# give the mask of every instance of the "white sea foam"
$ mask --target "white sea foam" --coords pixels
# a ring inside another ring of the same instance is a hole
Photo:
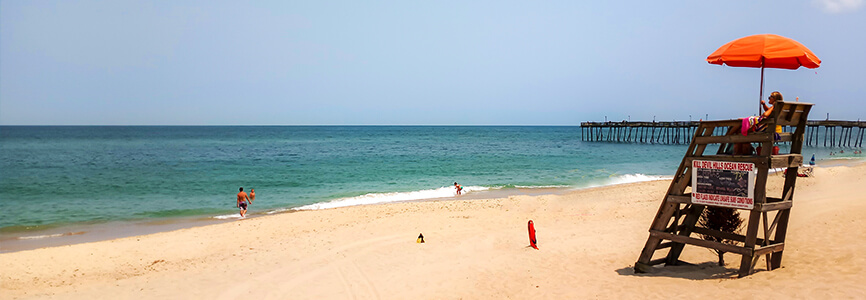
[[[314,210],[340,207],[386,203],[404,201],[441,198],[456,196],[456,191],[454,187],[450,186],[440,188],[408,192],[380,193],[374,193],[353,197],[337,199],[332,201],[312,204],[295,208],[291,210]],[[491,188],[478,186],[467,186],[463,188],[463,194],[480,191],[488,190]],[[269,212],[269,214],[280,212],[280,210]]]
[[[564,188],[568,188],[571,186],[563,185],[558,185],[538,186],[521,186],[517,185],[519,186],[515,186],[515,188],[528,189],[549,189]]]
[[[46,238],[59,237],[65,235],[61,233],[59,234],[42,235],[30,236],[23,236],[17,238],[21,240],[41,239]]]
[[[665,180],[670,180],[673,178],[669,176],[650,175],[638,174],[624,174],[626,175],[613,176],[607,184],[608,185],[615,185],[631,183],[650,181]]]
[[[282,213],[288,211],[292,211],[296,209],[284,208],[280,208],[278,209],[266,212],[266,214],[271,214]]]
[[[862,160],[865,158],[861,157],[855,157],[847,156],[849,157],[842,156],[838,156],[838,155],[831,158],[826,159],[829,160]]]
[[[670,176],[648,175],[638,173],[637,174],[612,175],[608,178],[588,185],[584,188],[592,188],[596,187],[616,185],[633,183],[650,181],[665,180],[670,180],[673,178]]]
[[[382,193],[372,193],[354,197],[343,198],[321,203],[316,203],[294,208],[283,208],[272,210],[265,214],[272,214],[281,213],[289,211],[310,210],[315,210],[362,205],[367,205],[416,200],[443,198],[456,196],[456,191],[453,186],[447,186],[434,189],[406,192]],[[637,182],[660,180],[670,180],[671,177],[637,174],[628,174],[624,175],[614,176],[600,184],[589,187],[623,184]],[[502,189],[501,187],[464,186],[463,191],[464,194],[475,192]],[[535,189],[558,188],[567,188],[572,187],[565,185],[550,185],[546,186],[515,186],[515,188]],[[217,218],[222,217],[229,218],[229,215],[225,216],[218,216]],[[236,218],[237,214],[230,216]]]
[[[66,236],[77,235],[83,234],[86,232],[82,231],[78,231],[80,232],[70,232],[53,234],[41,235],[29,236],[25,236],[17,237],[17,239],[22,240],[42,239],[46,238],[50,238]]]
[[[212,218],[217,219],[225,220],[228,219],[237,219],[241,218],[239,213],[233,213],[235,214],[221,215],[215,216]]]

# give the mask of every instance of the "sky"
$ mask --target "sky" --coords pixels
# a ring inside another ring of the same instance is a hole
[[[757,114],[760,95],[760,69],[709,65],[705,58],[727,42],[750,35],[770,33],[792,38],[807,46],[823,61],[819,69],[765,70],[764,100],[771,91],[780,91],[786,100],[816,103],[809,119],[866,120],[866,58],[866,0],[744,1],[306,1],[50,1],[1,0],[0,5],[0,125],[578,125],[584,121],[732,119]]]

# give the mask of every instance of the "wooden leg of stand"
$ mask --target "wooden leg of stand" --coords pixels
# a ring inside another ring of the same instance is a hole
[[[757,211],[750,211],[749,214],[750,214],[748,223],[748,227],[746,235],[745,247],[750,249],[754,249],[755,247],[759,225],[760,220],[761,212]],[[742,258],[738,276],[741,278],[747,276],[751,273],[752,269],[752,263],[754,258],[754,254],[747,254],[742,256]]]
[[[691,209],[689,210],[685,219],[682,224],[682,229],[676,234],[683,236],[689,236],[694,229],[695,225],[699,219],[705,208],[705,206],[701,205],[692,205]],[[675,265],[679,261],[679,257],[685,245],[681,243],[674,243],[672,246],[668,256],[666,264]]]
[[[771,242],[770,235],[767,212],[762,212],[763,236],[763,241],[762,246],[766,246],[770,244]],[[770,262],[770,253],[769,253],[765,255],[765,259],[767,270],[772,270],[772,268]]]
[[[660,242],[660,238],[650,236],[648,239],[639,259],[635,264],[634,269],[635,273],[649,273],[652,269],[652,265],[649,264],[653,254]]]
[[[635,273],[644,273],[650,271],[649,264],[652,259],[654,253],[661,241],[661,239],[656,237],[650,236],[647,241],[635,266]],[[678,204],[676,203],[664,203],[660,209],[650,229],[655,230],[664,230],[667,226]]]
[[[774,241],[778,243],[784,243],[786,238],[786,234],[787,228],[790,212],[790,207],[789,209],[781,210],[777,213],[781,214],[779,218]],[[779,251],[772,254],[771,261],[771,265],[773,269],[781,268],[781,263],[783,251]]]

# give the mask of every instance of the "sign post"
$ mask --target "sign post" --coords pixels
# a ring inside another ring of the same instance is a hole
[[[754,163],[731,162],[717,161],[693,160],[692,165],[692,189],[691,198],[692,202],[697,204],[750,210],[754,208],[754,190],[757,173]]]

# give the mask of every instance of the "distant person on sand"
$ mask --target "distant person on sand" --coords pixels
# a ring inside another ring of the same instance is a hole
[[[462,189],[463,189],[461,185],[456,182],[454,182],[455,190],[456,188],[456,193],[457,195],[461,195]]]
[[[252,203],[252,199],[251,201],[249,197],[243,190],[243,186],[239,188],[239,192],[237,195],[237,206],[240,210],[240,212],[241,218],[245,218],[245,213],[246,215],[248,205],[247,202]]]

